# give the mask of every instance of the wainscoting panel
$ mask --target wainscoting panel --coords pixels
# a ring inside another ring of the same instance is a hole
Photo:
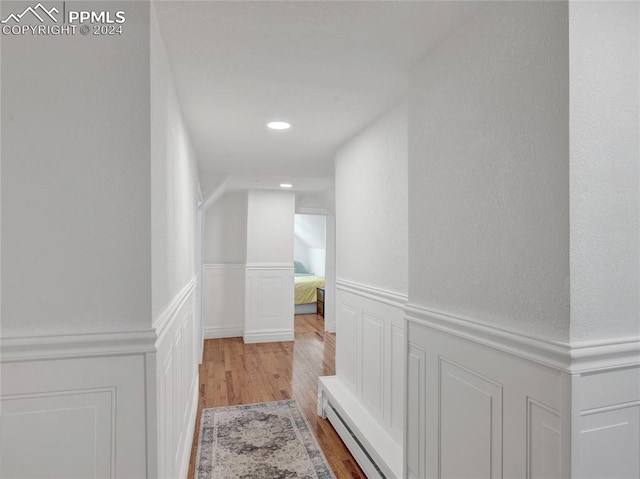
[[[294,337],[293,323],[294,319],[294,277],[293,266],[286,264],[247,264],[246,269],[246,289],[245,300],[244,341],[248,343],[282,341],[292,341]]]
[[[241,337],[244,329],[245,276],[245,264],[231,263],[225,264],[205,264],[203,268],[203,299],[204,333],[206,339],[232,337]]]
[[[338,279],[336,298],[336,324],[337,334],[336,363],[337,379],[349,395],[344,404],[333,404],[334,407],[343,408],[357,430],[363,431],[367,429],[357,421],[376,422],[382,435],[379,441],[368,438],[359,438],[360,443],[369,445],[368,455],[379,458],[384,464],[377,464],[382,470],[397,471],[393,474],[402,475],[402,443],[404,424],[404,335],[403,306],[407,298],[395,293]],[[339,393],[327,391],[334,401],[341,401],[345,396],[341,388]],[[351,409],[358,410],[352,414],[348,413]],[[394,444],[387,448],[381,444]]]
[[[137,331],[115,331],[2,338],[0,363],[2,386],[0,426],[0,477],[16,479],[48,478],[83,479],[159,478],[186,479],[197,406],[197,369],[200,354],[199,333],[195,327],[197,278],[193,278],[172,301],[149,329]]]
[[[576,473],[575,477],[586,478],[610,478],[623,479],[640,477],[640,367],[628,367],[581,374],[574,379],[575,400],[579,410],[575,416],[577,424],[574,430],[573,448],[577,452]]]
[[[406,455],[408,477],[418,478],[431,477],[444,478],[457,477],[492,478],[511,477],[556,479],[570,477],[570,463],[569,455],[571,406],[570,395],[570,375],[534,361],[530,361],[471,339],[470,335],[455,335],[455,327],[447,327],[443,317],[432,319],[428,311],[410,305],[406,309],[408,344],[408,360]]]
[[[528,479],[543,479],[549,477],[561,477],[561,453],[562,447],[561,440],[561,425],[559,412],[527,397],[527,426],[528,434],[527,438],[528,448]]]
[[[0,477],[16,479],[27,478],[60,478],[79,479],[133,477],[147,477],[145,428],[145,361],[143,353],[138,355],[71,358],[56,360],[16,361],[2,361],[2,387],[0,427]]]
[[[336,336],[337,346],[336,357],[336,367],[337,375],[354,394],[359,395],[358,384],[358,372],[359,364],[358,359],[359,355],[358,346],[359,346],[358,335],[359,324],[358,319],[358,311],[344,303],[338,313],[341,318],[337,323],[337,331]]]
[[[426,378],[425,368],[426,354],[425,350],[414,344],[409,343],[407,365],[407,397],[412,399],[407,404],[407,415],[409,419],[406,424],[407,436],[410,440],[405,443],[405,452],[407,467],[407,474],[410,479],[419,479],[425,477],[426,471],[425,461],[426,441],[426,422],[424,418],[426,407],[426,392],[425,388]]]
[[[362,357],[361,362],[362,366],[362,397],[369,410],[377,417],[381,420],[383,419],[383,392],[385,371],[384,364],[384,320],[376,317],[369,313],[362,312]]]
[[[477,477],[498,478],[502,477],[501,457],[502,441],[502,386],[480,374],[459,366],[441,357],[439,362],[440,392],[439,402],[440,406],[438,430],[440,431],[439,443],[440,447],[440,466],[439,477]],[[464,457],[464,461],[459,460]]]
[[[156,343],[157,351],[155,355],[156,384],[157,396],[155,403],[158,411],[157,421],[158,467],[158,476],[164,478],[186,478],[197,409],[197,375],[199,347],[195,344],[196,334],[194,330],[195,318],[195,291],[192,289],[185,294],[173,310],[169,319],[158,333],[158,339]]]
[[[20,471],[22,477],[61,477],[78,478],[101,477],[108,478],[113,477],[115,470],[115,450],[113,446],[115,422],[115,388],[100,390],[80,390],[73,392],[36,394],[16,397],[3,401],[2,424],[0,435],[4,471]],[[34,451],[46,451],[46,457],[34,457]],[[25,429],[31,432],[25,435]],[[2,477],[11,477],[3,473]]]

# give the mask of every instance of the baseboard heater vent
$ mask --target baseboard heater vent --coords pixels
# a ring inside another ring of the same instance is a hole
[[[368,479],[400,479],[403,475],[403,454],[402,443],[387,429],[380,422],[338,377],[334,376],[319,377],[318,398],[318,415],[328,419],[366,475]]]
[[[391,479],[386,476],[375,461],[367,451],[356,435],[342,417],[338,411],[334,408],[330,402],[327,402],[325,412],[326,416],[338,433],[369,479],[377,478],[384,479]]]

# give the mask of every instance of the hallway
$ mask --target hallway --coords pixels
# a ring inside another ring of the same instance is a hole
[[[242,338],[213,339],[205,341],[203,362],[200,368],[198,416],[194,437],[188,479],[194,479],[200,414],[201,409],[231,405],[256,403],[288,399],[296,400],[337,478],[365,479],[365,476],[328,421],[317,416],[317,386],[318,376],[335,375],[335,334],[324,332],[324,320],[313,314],[295,316],[295,342],[244,344]]]

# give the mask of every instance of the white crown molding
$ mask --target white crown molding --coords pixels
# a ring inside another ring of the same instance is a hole
[[[195,288],[198,282],[197,276],[194,276],[174,298],[164,311],[153,324],[153,329],[155,329],[158,339],[162,337],[176,315],[177,313],[182,307]]]
[[[293,271],[294,269],[293,263],[247,263],[245,268],[249,271],[250,270],[288,270]]]
[[[37,336],[3,337],[0,342],[0,362],[30,361],[85,357],[95,357],[151,353],[155,351],[156,333],[151,330],[129,331],[90,332],[85,333],[41,335]]]
[[[245,269],[246,266],[245,263],[204,263],[203,265],[203,269]]]
[[[640,338],[626,338],[615,340],[597,341],[577,343],[560,342],[532,336],[508,330],[441,312],[427,309],[418,305],[408,304],[404,307],[406,320],[418,324],[498,350],[571,374],[579,374],[617,368],[640,366]]]
[[[392,291],[374,287],[341,279],[335,279],[336,289],[365,297],[372,300],[381,302],[397,308],[403,308],[408,300],[407,296]]]

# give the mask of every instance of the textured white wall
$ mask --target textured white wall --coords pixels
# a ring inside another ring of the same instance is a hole
[[[141,329],[151,326],[151,233],[149,91],[149,47],[148,2],[127,3],[127,32],[121,36],[62,36],[49,39],[31,35],[3,36],[2,43],[2,266],[2,305],[3,335]]]
[[[295,196],[293,192],[264,190],[249,190],[248,195],[247,241],[247,263],[287,263],[293,267],[293,257]]]
[[[247,192],[229,192],[207,208],[205,215],[204,263],[244,263],[246,259],[247,237]]]
[[[195,255],[197,214],[198,192],[198,172],[192,146],[182,116],[163,43],[159,33],[156,16],[152,14],[151,99],[151,182],[153,314],[154,321],[175,297],[196,274],[196,259]]]
[[[640,203],[639,182],[640,178],[639,71],[640,31],[639,4],[635,2],[570,2],[571,129],[571,340],[576,341],[634,336],[640,336]]]
[[[405,103],[390,110],[344,145],[337,152],[335,168],[336,226],[336,278],[389,290],[403,294],[407,294],[407,217],[407,108]]]
[[[420,61],[410,76],[409,141],[409,302],[428,308],[548,338],[567,340],[569,336],[569,293],[568,36],[567,4],[559,2],[496,2]]]

